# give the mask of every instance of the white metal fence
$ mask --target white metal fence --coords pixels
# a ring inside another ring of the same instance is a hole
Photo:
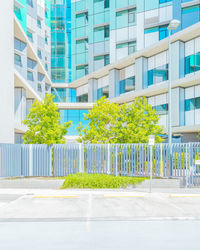
[[[16,145],[0,144],[0,177],[29,176],[64,176],[80,172],[84,172],[93,174],[97,173],[126,176],[150,176],[150,165],[151,161],[150,156],[150,149],[148,144],[95,144],[67,144],[47,146],[48,145]],[[195,165],[195,160],[200,159],[200,143],[193,143],[189,144],[172,144],[171,151],[168,144],[156,144],[153,148],[153,177],[186,177],[190,168],[191,167],[195,168],[195,176],[198,177],[199,173],[199,167]]]

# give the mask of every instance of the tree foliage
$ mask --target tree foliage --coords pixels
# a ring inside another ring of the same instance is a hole
[[[162,134],[163,130],[161,126],[157,125],[159,121],[159,116],[153,108],[152,110],[152,106],[148,104],[146,98],[136,98],[132,104],[127,104],[119,105],[111,102],[103,97],[93,105],[93,109],[83,118],[88,121],[89,121],[89,125],[84,129],[81,123],[77,129],[80,137],[79,142],[88,143],[147,143],[149,135],[155,135],[155,139],[157,143],[161,142],[162,140],[159,134]]]
[[[48,95],[46,95],[43,102],[36,100],[34,102],[27,117],[23,122],[28,128],[23,138],[25,144],[49,144],[47,145],[56,144],[61,144],[65,143],[65,140],[64,135],[67,135],[71,122],[64,123],[64,127],[60,122],[60,114],[58,110],[58,108],[53,101],[54,96],[51,94]]]

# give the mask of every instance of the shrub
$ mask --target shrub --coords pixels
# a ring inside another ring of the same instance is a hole
[[[137,177],[129,177],[117,176],[117,177],[109,175],[99,174],[93,174],[77,173],[79,174],[71,175],[67,176],[64,183],[62,187],[63,189],[70,188],[80,188],[99,189],[108,188],[112,189],[119,188],[125,188],[130,185],[134,185],[134,186],[144,181],[147,178]]]

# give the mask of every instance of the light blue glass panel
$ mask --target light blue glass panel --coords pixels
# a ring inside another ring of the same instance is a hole
[[[193,6],[185,8],[182,9],[182,29],[184,29],[198,22],[199,22],[200,18],[200,5],[197,5]]]

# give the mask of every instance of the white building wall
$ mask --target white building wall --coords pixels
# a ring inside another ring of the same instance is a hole
[[[13,21],[13,1],[7,1],[1,1],[0,29],[0,53],[1,57],[0,64],[0,143],[14,143],[14,63],[13,59],[14,51],[14,37],[13,30],[14,32]]]

